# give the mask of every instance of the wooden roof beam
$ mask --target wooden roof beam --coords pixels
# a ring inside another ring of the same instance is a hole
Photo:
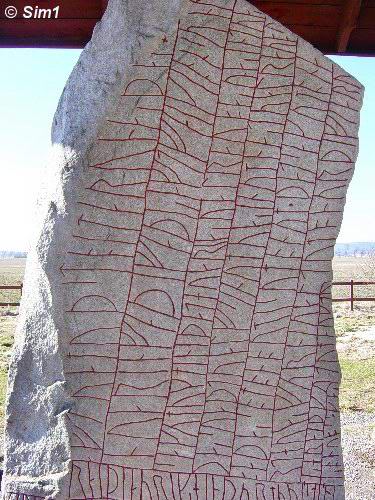
[[[350,38],[351,35],[357,24],[361,9],[362,0],[344,0],[342,15],[337,34],[336,44],[336,48],[338,53],[345,53],[347,50]]]

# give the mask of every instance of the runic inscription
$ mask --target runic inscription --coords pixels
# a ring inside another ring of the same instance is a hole
[[[99,135],[77,192],[75,226],[71,228],[71,244],[59,272],[67,303],[66,379],[74,404],[68,415],[72,454],[69,499],[178,500],[209,500],[344,499],[339,427],[338,392],[339,377],[331,310],[331,259],[357,151],[358,114],[363,90],[355,80],[305,42],[243,0],[188,0],[188,13],[181,18],[173,36],[161,38],[152,56],[133,65],[116,108]]]

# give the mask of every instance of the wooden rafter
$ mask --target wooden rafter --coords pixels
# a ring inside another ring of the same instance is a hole
[[[375,0],[369,0],[361,2],[357,0],[248,0],[255,6],[288,27],[292,31],[309,42],[324,53],[331,54],[370,55],[375,57]],[[66,48],[82,48],[89,41],[96,22],[100,20],[106,8],[107,0],[65,0],[60,3],[59,19],[42,19],[26,20],[22,18],[21,13],[26,0],[14,0],[7,2],[5,0],[1,3],[14,5],[20,11],[16,19],[9,19],[5,16],[4,9],[0,7],[0,47],[33,47]],[[28,0],[27,4],[36,5],[47,2],[46,0]],[[134,3],[139,0],[126,0]],[[361,7],[361,14],[358,20],[358,14]]]
[[[338,53],[345,53],[348,47],[349,40],[353,30],[355,29],[359,16],[361,9],[362,0],[344,0],[342,15],[337,34],[336,49]]]

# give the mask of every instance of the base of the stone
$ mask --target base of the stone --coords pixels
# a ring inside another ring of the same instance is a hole
[[[188,473],[168,472],[128,468],[110,464],[102,464],[85,461],[74,461],[72,465],[71,488],[69,495],[69,500],[343,500],[345,496],[344,485],[303,483],[292,483],[241,478],[200,473]],[[4,500],[43,500],[43,497],[18,493],[9,493]]]

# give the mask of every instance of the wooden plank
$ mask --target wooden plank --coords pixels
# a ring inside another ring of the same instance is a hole
[[[359,4],[360,0],[253,0],[254,5],[283,23],[291,30],[311,43],[324,53],[335,54],[341,49],[341,53],[353,55],[375,55],[375,0],[362,0],[363,9],[357,22],[358,27],[353,29],[349,21],[353,18],[353,6]],[[64,0],[60,5],[59,20],[37,19],[23,19],[20,15],[14,20],[4,18],[4,9],[0,9],[0,47],[26,47],[81,48],[90,40],[96,21],[100,19],[106,4],[108,0]],[[51,0],[28,0],[27,5],[37,5],[41,8],[51,8]],[[21,12],[25,4],[24,0],[12,0],[10,4],[16,6]],[[343,1],[345,1],[345,16],[341,14],[343,6]],[[342,52],[346,46],[346,52]]]
[[[374,56],[375,54],[375,25],[373,29],[359,29],[354,30],[350,39],[350,44],[348,48],[348,53],[351,54],[369,55]]]
[[[321,27],[317,28],[312,26],[295,26],[290,24],[285,26],[289,28],[289,29],[309,42],[315,47],[324,53],[335,53],[335,43],[337,30],[333,27]]]
[[[292,25],[317,26],[333,26],[337,29],[339,22],[341,9],[341,5],[314,4],[307,2],[303,2],[299,5],[288,2],[281,3],[279,2],[268,2],[264,0],[253,0],[253,5],[280,22],[284,24]]]
[[[347,49],[350,37],[353,31],[357,24],[360,13],[361,8],[362,0],[345,0],[343,6],[340,24],[337,34],[336,49],[338,53],[345,53]]]
[[[355,281],[351,280],[350,285],[350,297],[351,307],[351,311],[354,311],[354,282]]]
[[[357,24],[358,29],[375,29],[375,5],[372,7],[365,7],[362,3],[362,6],[359,18]]]
[[[375,281],[353,281],[354,285],[375,285]],[[341,286],[345,285],[349,286],[351,283],[351,281],[335,281],[331,283],[333,284],[331,285],[341,285]]]
[[[356,297],[355,296],[354,302],[375,302],[375,298],[370,297],[368,298],[360,297],[362,298]],[[332,302],[350,302],[352,298],[348,297],[346,298],[334,298],[333,297]]]

